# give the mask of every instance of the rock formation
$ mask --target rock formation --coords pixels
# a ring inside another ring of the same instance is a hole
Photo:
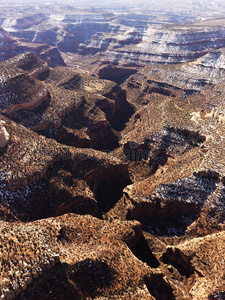
[[[69,69],[65,70],[59,68],[50,70],[46,63],[30,53],[20,55],[1,64],[7,74],[3,79],[2,94],[2,113],[7,114],[11,119],[48,137],[54,138],[61,143],[74,146],[83,147],[90,147],[95,149],[108,151],[114,148],[118,145],[118,137],[115,130],[121,130],[125,125],[126,120],[133,112],[133,108],[126,99],[126,92],[116,84],[112,82],[97,79],[85,73],[79,73]],[[14,65],[18,66],[17,73],[15,73],[15,68],[11,68]],[[32,78],[39,76],[39,80]],[[121,115],[123,116],[124,120],[122,120]]]
[[[153,2],[152,11],[129,7],[122,11],[117,10],[117,4],[112,8],[95,8],[56,4],[50,11],[47,4],[34,4],[2,7],[0,48],[0,98],[0,299],[147,299],[152,300],[195,299],[224,299],[224,286],[225,174],[224,154],[225,144],[225,115],[224,106],[225,26],[223,18],[207,20],[207,12],[216,13],[210,4],[201,4],[201,12],[192,13],[184,2],[182,11],[169,11],[166,4],[161,13],[155,10]],[[192,20],[196,23],[181,23]]]
[[[15,67],[9,64],[2,63],[1,66],[2,70],[1,77],[1,89],[0,91],[1,95],[1,99],[0,108],[2,113],[8,114],[12,114],[19,110],[32,110],[40,106],[44,101],[48,101],[49,97],[48,91],[44,85],[36,80],[32,78]]]
[[[193,61],[198,58],[203,56],[210,51],[216,50],[225,46],[224,37],[224,19],[203,21],[190,24],[172,24],[165,26],[168,21],[164,14],[164,19],[151,11],[142,11],[122,13],[111,13],[91,12],[87,10],[80,10],[76,7],[70,6],[71,13],[66,14],[62,7],[55,7],[50,14],[44,7],[34,7],[34,14],[24,14],[22,6],[12,19],[8,11],[3,5],[2,10],[3,16],[2,20],[1,39],[3,43],[1,47],[1,55],[0,59],[3,60],[25,51],[31,51],[48,62],[49,66],[63,65],[64,62],[58,50],[71,53],[69,55],[65,54],[65,58],[79,52],[81,61],[83,56],[93,55],[97,53],[101,54],[101,64],[115,63],[121,65],[119,67],[121,72],[128,75],[128,69],[122,67],[142,66],[153,63],[162,64],[166,63],[170,64]],[[188,16],[186,21],[190,21],[188,15],[189,11],[179,17],[172,14],[168,16],[170,22],[175,18],[177,23],[184,22],[184,15]],[[113,69],[110,79],[115,78],[117,69]],[[106,66],[103,68],[105,73],[108,67]],[[196,21],[196,15],[191,19]],[[101,67],[100,76],[103,71]]]
[[[7,144],[9,140],[9,135],[4,126],[4,122],[0,121],[0,148],[4,148]]]
[[[1,44],[0,48],[1,50],[0,61],[2,61],[10,58],[13,57],[22,52],[32,51],[32,52],[40,57],[45,59],[48,62],[49,66],[64,65],[64,62],[57,48],[49,46],[50,45],[42,43],[44,44],[31,43],[28,41],[20,39],[18,39],[15,37],[11,36],[8,32],[1,28],[0,29],[0,36]]]
[[[28,72],[29,76],[36,78],[41,75],[41,74],[50,70],[50,69],[47,63],[32,53],[25,52],[17,56],[10,59],[6,62],[8,66],[13,66],[21,69]]]

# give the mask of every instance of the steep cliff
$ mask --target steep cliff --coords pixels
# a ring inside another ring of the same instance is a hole
[[[224,74],[225,59],[224,52],[224,18],[192,23],[170,25],[171,20],[179,21],[192,19],[192,12],[184,16],[184,11],[170,12],[166,17],[156,11],[135,10],[130,7],[122,11],[112,8],[78,8],[73,5],[56,5],[49,10],[48,5],[29,5],[35,11],[31,12],[19,5],[14,7],[15,16],[9,17],[9,10],[5,7],[0,23],[4,27],[2,31],[2,57],[19,54],[1,63],[0,78],[0,293],[1,299],[148,299],[155,300],[196,299],[224,299],[224,272],[225,176],[224,151],[225,147]],[[63,57],[70,66],[62,66],[63,62],[57,47],[64,52]],[[206,10],[206,5],[201,4],[202,9]],[[168,12],[169,8],[165,6],[164,11]]]
[[[49,46],[47,43],[41,44],[31,43],[28,41],[26,41],[18,39],[12,36],[7,32],[1,28],[0,29],[1,40],[0,51],[1,53],[0,57],[0,61],[2,61],[8,59],[17,55],[25,52],[30,51],[42,58],[46,60],[48,62],[49,66],[64,65],[64,62],[57,48]]]

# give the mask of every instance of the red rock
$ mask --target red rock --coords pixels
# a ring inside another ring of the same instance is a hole
[[[2,122],[0,120],[0,148],[4,148],[7,144],[9,140],[9,135],[4,126]]]

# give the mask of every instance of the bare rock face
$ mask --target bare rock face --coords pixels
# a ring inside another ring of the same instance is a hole
[[[41,51],[38,51],[31,49],[32,53],[33,52],[42,59],[46,61],[50,67],[54,67],[59,65],[65,66],[64,60],[63,60],[59,51],[56,47],[47,47]],[[26,51],[29,51],[29,47],[28,48],[27,46]]]
[[[150,20],[137,20],[143,17],[140,13],[137,18],[133,20],[129,14],[118,19],[114,14],[112,18],[106,18],[100,14],[91,14],[83,15],[77,14],[68,16],[63,14],[56,15],[46,14],[41,17],[38,17],[43,14],[37,14],[9,21],[7,19],[3,21],[2,35],[5,40],[4,45],[8,44],[8,53],[3,51],[4,59],[9,58],[12,52],[16,55],[20,49],[32,50],[35,54],[39,55],[44,59],[48,60],[50,66],[54,66],[63,62],[56,48],[50,48],[46,46],[57,47],[60,51],[76,53],[77,51],[82,55],[92,55],[96,53],[103,53],[101,61],[104,63],[108,62],[132,66],[143,66],[150,63],[178,63],[192,61],[204,55],[213,50],[224,47],[224,21],[220,21],[219,25],[214,21],[210,21],[192,25],[171,25],[167,27],[149,25]]]
[[[1,28],[0,27],[0,32],[2,43],[0,48],[1,50],[0,61],[6,60],[19,54],[22,52],[26,52],[30,51],[46,61],[47,62],[49,66],[53,67],[57,65],[65,65],[65,64],[57,48],[47,45],[49,44],[43,43],[44,44],[31,43],[28,41],[24,41],[12,36],[6,31]]]
[[[223,153],[224,149],[223,128],[223,89],[221,89],[221,79],[224,75],[223,66],[223,49],[211,52],[195,62],[178,65],[166,65],[159,68],[153,65],[144,69],[133,75],[123,84],[123,88],[127,90],[127,99],[136,106],[137,110],[124,130],[120,143],[123,147],[122,154],[118,149],[117,155],[126,156],[132,180],[136,183],[125,188],[123,198],[114,211],[120,211],[123,217],[138,219],[147,226],[147,230],[154,234],[167,235],[195,235],[200,236],[223,230],[225,221],[223,208],[224,172]],[[212,77],[207,76],[211,71]]]
[[[49,69],[48,65],[42,60],[31,53],[25,53],[2,63],[2,96],[1,106],[2,112],[13,120],[42,134],[50,138],[55,138],[59,143],[86,148],[89,147],[99,150],[104,150],[107,152],[118,146],[118,136],[114,130],[120,131],[124,128],[125,123],[133,112],[133,108],[126,99],[126,92],[116,84],[112,82],[97,79],[85,73],[80,73],[67,69]],[[42,80],[38,80],[33,77],[37,77]]]
[[[224,76],[225,64],[225,30],[224,19],[173,25],[142,12],[125,12],[105,13],[87,8],[75,11],[72,4],[67,6],[55,6],[50,13],[45,5],[41,8],[36,4],[34,14],[27,15],[17,14],[9,19],[6,12],[0,21],[5,30],[1,30],[1,59],[11,58],[1,63],[0,78],[0,201],[0,298],[5,299],[126,299],[175,300],[224,299],[224,282],[225,172],[224,156],[225,144]],[[57,46],[71,66],[65,66]],[[165,20],[180,18],[175,14]],[[35,13],[43,9],[43,14]]]
[[[36,78],[42,74],[43,73],[49,71],[49,68],[48,63],[42,60],[32,53],[27,52],[19,55],[8,60],[6,61],[7,65],[16,67],[28,72],[29,76]]]
[[[123,190],[129,218],[141,218],[143,222],[151,226],[151,230],[156,233],[154,228],[155,224],[154,218],[167,219],[166,223],[172,222],[168,232],[161,221],[158,230],[167,235],[171,231],[179,235],[188,232],[194,234],[212,233],[223,228],[224,221],[223,217],[224,213],[222,202],[224,165],[220,163],[223,146],[223,140],[214,130],[215,138],[209,139],[208,122],[214,122],[217,116],[210,118],[201,117],[192,123],[192,115],[191,110],[202,111],[192,106],[204,104],[204,96],[208,100],[207,94],[197,93],[193,96],[182,96],[192,100],[181,100],[178,95],[173,97],[161,94],[160,90],[149,93],[139,91],[139,95],[135,95],[136,87],[132,87],[137,105],[146,101],[145,107],[140,109],[133,117],[130,129],[126,128],[123,138],[124,152],[130,165],[130,169],[136,179],[138,175],[135,169],[139,170],[139,175],[143,172],[144,181],[139,181]],[[179,124],[180,128],[168,127],[160,127],[164,124]],[[218,127],[223,122],[215,121]],[[220,151],[213,152],[219,146]],[[220,220],[219,228],[216,220]],[[186,111],[186,104],[190,107]],[[197,127],[201,123],[202,128]],[[211,159],[207,159],[210,155]],[[172,221],[176,218],[176,222]]]
[[[105,32],[96,34],[89,40],[80,45],[77,52],[83,55],[94,54],[98,52],[103,53],[101,60],[104,63],[108,62],[130,66],[137,66],[149,64],[173,64],[193,61],[198,58],[203,56],[211,51],[224,47],[224,19],[222,22],[218,21],[211,21],[196,23],[192,25],[171,25],[166,27],[157,25],[144,25],[129,27],[120,26],[120,30],[115,33],[109,33]]]
[[[74,34],[65,32],[65,33],[57,43],[57,45],[58,49],[62,52],[69,52],[76,53],[78,48],[79,43],[77,38]]]
[[[95,215],[102,212],[108,205],[108,209],[113,206],[115,202],[121,194],[123,189],[127,184],[131,183],[127,167],[106,153],[99,152],[94,150],[76,149],[77,148],[63,146],[52,139],[48,139],[33,132],[4,118],[6,130],[10,133],[10,142],[7,148],[1,155],[1,193],[2,203],[4,207],[8,207],[19,220],[29,220],[38,219],[49,216],[57,216],[71,211],[82,214],[88,214]],[[104,193],[111,195],[111,198],[104,199]],[[25,208],[23,203],[27,203]],[[116,184],[117,189],[113,188]]]
[[[48,91],[44,85],[36,80],[27,75],[27,73],[21,70],[11,66],[4,62],[0,65],[2,66],[1,83],[1,105],[0,103],[1,112],[7,114],[12,114],[19,110],[32,110],[37,107],[41,105],[45,101],[49,101],[49,96]]]
[[[196,280],[190,289],[190,294],[193,299],[208,297],[223,297],[223,287],[224,285],[223,280],[220,274],[223,268],[224,262],[220,258],[220,254],[223,248],[224,232],[220,233],[206,236],[207,237],[197,238],[180,244],[178,247],[186,256],[189,262],[195,270]],[[219,275],[216,277],[212,277],[212,272],[210,272],[210,268],[213,264],[215,272]]]
[[[43,13],[43,7],[34,7],[34,13],[28,15],[24,12],[9,17],[7,9],[2,19],[2,40],[4,40],[4,45],[1,52],[2,59],[7,59],[21,52],[27,51],[31,51],[47,61],[51,67],[63,63],[57,48],[63,52],[78,53],[82,55],[92,55],[99,53],[102,55],[101,60],[104,64],[108,62],[129,66],[143,66],[147,64],[173,64],[186,62],[190,62],[205,55],[209,52],[225,46],[224,39],[224,19],[205,21],[191,24],[178,24],[165,26],[160,24],[167,24],[166,17],[153,16],[148,10],[144,12],[108,13],[80,11],[76,7],[70,6],[70,13],[66,14],[62,7],[56,6],[51,13],[47,12]],[[169,13],[168,18],[178,23],[186,21],[190,21],[187,15],[187,19],[183,16],[175,16]]]
[[[1,248],[2,254],[10,243],[12,250],[17,249],[17,257],[8,256],[8,259],[5,258],[1,269],[1,273],[5,278],[10,270],[15,274],[18,270],[18,275],[13,281],[1,281],[1,292],[5,295],[8,286],[12,292],[16,292],[18,299],[24,298],[31,299],[35,295],[39,298],[47,297],[50,293],[50,290],[43,287],[46,285],[51,287],[51,294],[57,297],[60,293],[64,297],[73,297],[78,300],[87,297],[97,298],[100,296],[108,298],[126,299],[129,295],[131,286],[134,294],[134,299],[141,299],[142,296],[146,299],[155,299],[149,294],[148,290],[143,282],[143,278],[147,275],[150,277],[158,273],[151,269],[136,258],[127,245],[134,245],[140,236],[141,228],[139,222],[123,222],[115,221],[111,224],[105,221],[101,221],[90,216],[82,216],[71,214],[60,217],[42,220],[32,223],[28,223],[30,226],[13,226],[6,232],[6,223],[1,224],[1,239],[4,243]],[[26,247],[29,251],[24,257],[22,247]],[[15,263],[17,258],[21,261],[19,265]],[[130,281],[128,274],[132,275],[132,285]],[[126,264],[127,259],[132,261],[132,264]],[[12,262],[9,269],[6,264]],[[25,264],[28,267],[26,272],[24,268]]]
[[[4,148],[7,144],[9,140],[9,135],[4,126],[4,124],[1,120],[0,123],[0,148]]]
[[[16,46],[16,39],[10,36],[10,34],[1,28],[0,34],[1,42],[1,61],[9,58],[11,53],[11,57],[16,55],[14,50]]]
[[[137,70],[135,69],[119,66],[119,67],[111,65],[103,65],[99,68],[98,73],[98,77],[101,79],[105,79],[114,81],[118,83],[125,81],[127,77],[137,72]]]
[[[10,226],[5,222],[1,222],[1,248],[2,256],[1,273],[6,279],[10,271],[17,275],[11,280],[1,280],[1,291],[4,296],[9,292],[21,299],[32,299],[34,295],[40,298],[46,297],[51,294],[57,298],[59,294],[63,297],[79,299],[90,296],[94,299],[156,299],[161,296],[165,299],[191,299],[195,299],[222,295],[220,291],[223,287],[222,277],[224,270],[223,261],[221,261],[223,250],[224,232],[181,242],[174,246],[165,247],[164,243],[156,240],[157,247],[153,247],[153,238],[150,246],[153,250],[154,255],[148,250],[148,258],[150,254],[154,257],[145,264],[137,258],[140,249],[149,249],[143,241],[141,224],[135,221],[123,221],[115,220],[111,222],[100,220],[91,216],[83,216],[72,214],[66,214],[56,218],[50,218],[25,224],[20,223]],[[215,277],[210,270],[212,266],[219,276]],[[10,245],[11,255],[3,254]],[[157,262],[158,270],[153,265],[153,261]],[[23,248],[28,249],[25,254]],[[129,278],[132,273],[132,282]]]

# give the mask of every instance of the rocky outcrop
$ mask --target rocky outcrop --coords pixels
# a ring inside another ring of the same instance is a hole
[[[98,32],[109,32],[114,28],[110,28],[110,24],[106,21],[107,22],[99,22],[96,20],[91,21],[91,19],[89,22],[84,20],[83,21],[77,22],[72,22],[66,26],[65,31],[70,34],[73,34],[77,39],[79,43],[85,42],[85,41],[90,39],[92,36]]]
[[[44,51],[34,51],[34,53],[42,59],[46,61],[50,67],[54,67],[60,65],[65,66],[64,60],[62,58],[60,54],[58,49],[55,47],[47,47],[49,48],[42,50]],[[28,49],[26,51],[30,49],[28,47]]]
[[[50,71],[45,62],[30,53],[26,53],[18,56],[3,63],[5,73],[2,77],[2,113],[9,115],[11,119],[36,131],[40,132],[48,137],[54,137],[56,140],[69,145],[83,147],[90,147],[101,150],[110,150],[118,146],[118,137],[113,131],[115,120],[118,116],[126,110],[129,115],[129,104],[126,100],[126,93],[117,85],[113,83],[99,80],[84,74],[80,76],[77,72],[69,71],[67,76],[64,75],[64,69],[59,69]],[[40,79],[43,73],[44,78],[42,82],[28,76],[27,72],[33,77],[39,75]],[[16,74],[14,67],[19,67]],[[62,75],[66,78],[60,77]]]
[[[215,20],[196,23],[191,25],[186,22],[185,25],[168,25],[172,20],[179,23],[185,20],[189,22],[192,17],[188,14],[175,15],[170,13],[159,17],[158,10],[155,16],[152,10],[150,15],[148,11],[142,12],[118,12],[114,13],[90,12],[78,12],[76,7],[70,6],[71,13],[67,15],[61,7],[57,7],[57,11],[43,13],[41,14],[42,8],[35,7],[35,13],[30,15],[23,13],[19,16],[16,13],[14,18],[10,18],[6,15],[2,20],[2,25],[7,36],[4,45],[8,45],[8,53],[2,51],[5,59],[13,56],[10,52],[17,54],[20,48],[24,53],[23,47],[27,47],[26,51],[38,44],[45,44],[52,47],[58,47],[60,51],[76,53],[77,52],[83,55],[92,55],[98,53],[103,53],[102,62],[113,62],[130,66],[142,66],[146,64],[153,63],[162,64],[166,63],[170,64],[193,61],[197,58],[201,57],[213,50],[224,47],[224,20],[216,21]],[[49,60],[48,53],[45,57],[50,63],[52,67],[58,64],[63,64],[59,54],[57,59],[54,58],[55,54],[51,48],[47,51],[53,55],[53,61]],[[13,36],[11,42],[9,33]],[[163,26],[158,24],[168,24]]]
[[[124,165],[118,165],[116,166],[111,166],[108,168],[100,168],[97,170],[86,175],[85,179],[92,190],[98,202],[98,206],[101,212],[105,212],[109,210],[118,200],[121,197],[124,187],[131,183],[127,167]]]
[[[10,117],[15,121],[50,138],[54,138],[60,143],[83,148],[90,147],[99,150],[109,151],[118,146],[118,136],[113,130],[121,131],[124,127],[126,122],[133,113],[133,108],[127,100],[125,91],[115,83],[98,79],[84,73],[80,73],[66,69],[52,69],[39,77],[42,81],[34,81],[29,84],[34,99],[36,89],[35,84],[39,84],[40,88],[47,88],[49,95],[49,102],[45,101],[39,106],[31,112],[28,111],[16,112]],[[20,56],[18,59],[22,68],[26,61],[25,57]],[[22,84],[27,85],[25,74],[21,83],[16,92],[20,91]],[[14,83],[16,88],[19,81],[17,77]],[[26,102],[31,102],[28,94]],[[31,67],[36,70],[34,62]],[[11,60],[11,67],[13,64],[13,60]],[[25,109],[25,105],[21,106]]]
[[[55,46],[57,41],[57,32],[59,28],[55,27],[52,28],[40,31],[37,31],[33,39],[32,38],[32,42],[36,43],[47,44],[51,46]]]
[[[127,166],[115,160],[109,154],[91,150],[80,150],[61,146],[53,140],[42,137],[33,132],[10,121],[5,119],[5,128],[10,134],[10,142],[1,156],[1,172],[0,193],[3,206],[8,207],[21,220],[29,220],[38,219],[49,216],[56,216],[72,211],[81,214],[87,214],[96,215],[106,209],[111,207],[120,196],[124,187],[130,182]],[[109,195],[105,198],[106,191]],[[113,188],[115,183],[117,189]]]
[[[192,61],[206,54],[211,50],[224,47],[224,26],[218,27],[214,24],[206,26],[203,24],[202,28],[200,23],[199,26],[188,27],[187,25],[171,26],[167,29],[163,28],[147,28],[140,33],[141,38],[141,42],[136,45],[136,42],[132,42],[132,48],[128,43],[122,47],[109,49],[104,56],[103,61],[120,62],[124,64],[131,65],[135,64],[137,65],[149,63],[171,64]]]
[[[9,140],[9,135],[4,126],[4,122],[2,121],[0,121],[0,148],[4,148],[7,144]]]
[[[164,252],[162,257],[162,261],[166,263],[169,263],[179,270],[179,272],[188,277],[190,277],[193,273],[194,275],[195,270],[187,256],[178,248],[172,249],[174,248],[168,247],[165,252]]]
[[[169,246],[165,248],[155,249],[155,255],[159,257],[160,265],[158,271],[137,259],[131,251],[140,242],[142,234],[140,223],[135,221],[123,222],[114,219],[111,223],[88,216],[81,216],[73,214],[67,214],[56,218],[50,218],[30,223],[11,225],[9,229],[4,221],[1,225],[1,271],[5,279],[10,271],[14,273],[15,277],[0,282],[2,298],[10,294],[14,297],[31,299],[35,295],[41,298],[47,297],[50,293],[56,297],[60,294],[67,297],[80,297],[129,299],[154,299],[162,296],[166,299],[189,299],[190,295],[194,299],[214,296],[218,295],[223,286],[222,278],[223,270],[223,264],[221,264],[221,256],[223,252],[224,232],[200,238],[192,239],[179,243],[174,247]],[[4,255],[4,251],[9,247],[17,254]],[[215,271],[222,276],[216,277],[210,271],[213,265]],[[132,273],[132,283],[128,279]],[[24,253],[23,248],[30,250]],[[127,260],[133,263],[127,265]]]
[[[9,64],[5,63],[2,63],[1,87],[0,91],[1,95],[1,103],[0,108],[2,113],[7,114],[12,114],[19,110],[32,110],[40,106],[44,102],[49,100],[49,95],[48,91],[44,85],[39,81],[28,76],[26,72],[22,72],[22,70],[16,68],[12,62],[9,62]]]
[[[5,278],[10,270],[15,274],[18,273],[16,277],[10,280],[0,282],[2,295],[6,296],[11,291],[13,298],[16,293],[18,298],[25,297],[28,299],[32,298],[34,294],[41,298],[49,294],[49,290],[41,288],[46,284],[52,286],[51,293],[55,295],[61,293],[65,296],[65,286],[69,296],[80,295],[80,297],[85,297],[90,296],[94,298],[100,295],[107,298],[111,297],[124,298],[131,284],[126,274],[132,274],[132,286],[136,293],[147,299],[153,299],[144,285],[142,281],[145,275],[152,276],[154,272],[135,257],[126,244],[135,244],[135,240],[139,239],[140,224],[136,222],[123,222],[115,221],[110,224],[108,222],[99,220],[90,216],[82,216],[70,214],[54,219],[48,219],[31,223],[27,226],[13,226],[6,232],[6,224],[1,224],[2,240],[6,234],[2,248],[2,254],[9,244],[12,250],[16,249],[18,258],[22,262],[19,264],[14,264],[16,260],[16,256],[3,257],[1,268],[1,272]],[[29,250],[23,257],[22,246]],[[132,266],[125,263],[128,259],[133,261]],[[57,281],[57,285],[52,283],[52,278]],[[5,266],[11,262],[10,269]],[[59,275],[63,273],[64,277]],[[118,255],[120,259],[118,262]]]
[[[76,53],[78,48],[79,43],[77,38],[74,34],[65,32],[64,34],[57,43],[57,48],[62,52],[67,52]]]
[[[222,270],[221,270],[220,266],[222,266],[220,255],[223,248],[224,232],[210,235],[200,238],[192,239],[191,241],[187,241],[182,243],[178,246],[179,250],[178,251],[182,251],[188,259],[190,265],[192,265],[195,270],[196,279],[190,287],[189,293],[193,299],[212,297],[223,295],[222,290],[223,283],[220,276]],[[210,269],[213,264],[214,272],[219,275],[214,279],[211,271],[210,273]]]
[[[189,151],[193,148],[197,147],[206,140],[205,136],[201,135],[197,132],[193,132],[186,129],[168,127],[161,130],[157,132],[152,133],[150,136],[146,137],[142,143],[138,144],[132,141],[127,142],[123,147],[123,151],[127,158],[131,161],[139,161],[144,160],[148,163],[151,170],[151,174],[155,173],[160,165],[162,166],[167,163],[168,158],[172,158],[174,159],[178,156],[180,156]]]
[[[169,82],[169,70],[182,70],[187,79],[186,66],[192,68],[196,64],[188,64],[181,67],[162,66],[163,72],[150,72],[149,78],[151,81],[147,83],[148,79],[143,76],[138,76],[142,73],[146,75],[149,69],[143,70],[128,80],[128,99],[140,108],[134,114],[123,133],[123,137],[120,142],[123,147],[123,152],[126,156],[132,180],[137,183],[129,186],[124,190],[124,196],[115,208],[115,212],[125,215],[129,218],[139,218],[151,233],[163,235],[181,235],[186,234],[201,235],[222,230],[224,222],[223,197],[223,180],[224,164],[222,163],[223,137],[219,134],[223,121],[222,98],[218,97],[211,98],[215,91],[220,90],[220,80],[217,86],[208,85],[200,87],[193,93],[189,93],[187,88],[189,84],[183,80],[183,90],[180,90],[181,86],[178,81],[179,88],[167,85],[167,77]],[[173,124],[184,124],[176,130],[173,126],[161,129],[162,124]],[[148,84],[152,85],[152,79],[157,79],[159,89],[152,90]],[[212,101],[217,108],[207,109],[204,101]],[[210,80],[216,82],[217,71]],[[209,130],[209,124],[213,124],[213,131]],[[165,95],[165,88],[170,94]],[[203,104],[206,109],[200,109]],[[194,110],[196,104],[199,109]],[[211,139],[209,133],[214,134]],[[204,90],[201,94],[198,90]],[[151,69],[156,71],[155,66]],[[166,83],[162,81],[166,78]],[[191,110],[196,111],[191,114]]]
[[[53,67],[57,65],[65,65],[65,64],[57,48],[49,46],[48,44],[40,44],[32,43],[18,39],[17,38],[12,36],[7,32],[1,28],[0,32],[2,43],[0,46],[1,53],[0,57],[0,61],[3,61],[10,58],[22,53],[30,51],[32,52],[41,58],[42,58],[47,62],[49,66]]]
[[[49,71],[49,68],[48,63],[42,60],[32,53],[28,52],[26,52],[10,59],[6,62],[7,65],[16,67],[28,72],[29,76],[36,78],[43,73]]]
[[[120,66],[107,65],[103,65],[99,68],[98,73],[98,77],[101,79],[105,79],[114,81],[118,83],[119,84],[126,80],[129,76],[137,72],[137,70],[136,69],[128,68]]]
[[[148,217],[151,223],[151,218],[159,218],[164,220],[177,218],[182,215],[192,216],[196,218],[199,214],[204,204],[211,193],[215,190],[217,177],[215,179],[213,174],[209,178],[196,174],[198,175],[188,178],[183,178],[177,181],[167,185],[162,184],[154,190],[152,194],[150,192],[148,196],[136,198],[132,197],[132,186],[125,189],[124,192],[127,198],[131,200],[132,206],[128,210],[128,218],[135,219],[142,217]]]
[[[108,121],[101,121],[95,124],[94,124],[88,129],[87,133],[90,138],[91,142],[90,146],[93,148],[98,150],[109,151],[118,147],[118,138],[114,132],[113,131]]]
[[[224,151],[225,147],[224,72],[224,20],[213,20],[192,24],[172,25],[148,24],[166,22],[152,12],[151,16],[126,8],[126,15],[122,11],[109,14],[100,12],[100,8],[73,11],[73,5],[52,7],[52,12],[37,16],[39,9],[36,4],[34,17],[17,16],[9,20],[5,14],[0,21],[10,32],[14,32],[13,37],[2,30],[2,56],[20,53],[17,57],[1,63],[0,86],[1,105],[0,156],[0,294],[1,298],[34,299],[151,299],[174,299],[224,298],[223,265],[225,216],[225,176]],[[62,62],[57,47],[66,52],[62,55],[73,67],[50,68],[46,61],[52,66]],[[167,15],[166,20],[181,18],[177,15]],[[22,53],[28,47],[32,53]],[[96,77],[103,77],[114,81],[104,80]],[[42,7],[44,14],[47,9],[46,5]]]
[[[3,189],[9,190],[21,186],[26,186],[30,183],[40,180],[45,174],[49,166],[51,166],[55,160],[58,160],[60,156],[60,147],[53,141],[48,141],[44,138],[39,136],[35,133],[7,119],[2,116],[6,130],[10,136],[10,141],[6,150],[1,157],[1,193],[3,193]],[[43,156],[44,152],[47,156]]]
[[[119,30],[116,30],[116,32],[114,35],[114,31],[109,33],[105,32],[96,33],[96,34],[92,36],[90,40],[85,41],[84,43],[80,44],[78,49],[78,53],[87,55],[88,54],[94,54],[100,52],[106,51],[106,53],[111,50],[121,48],[128,45],[133,45],[137,44],[142,41],[143,35],[147,28],[147,26],[135,26],[131,28],[124,26],[120,26]],[[110,58],[108,61],[104,54],[102,59],[103,63],[108,63],[113,61]]]
[[[9,114],[9,115],[14,113],[19,110],[32,110],[38,107],[45,101],[49,100],[49,94],[47,90],[45,88],[43,91],[39,93],[36,97],[33,97],[33,98],[30,102],[17,104],[13,105],[8,109],[7,108],[2,110],[1,112],[4,114]]]
[[[37,25],[44,21],[47,18],[48,14],[42,13],[35,13],[37,14],[27,15],[26,16],[16,19],[15,25],[14,23],[13,28],[18,29],[26,29],[32,26],[33,25]]]

